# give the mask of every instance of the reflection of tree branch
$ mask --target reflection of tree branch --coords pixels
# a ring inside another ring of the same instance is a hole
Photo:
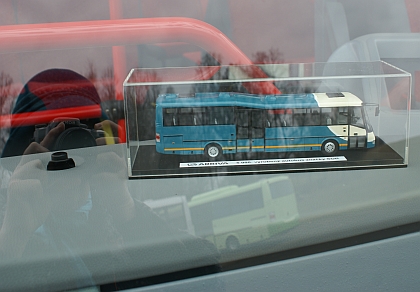
[[[100,84],[99,86],[98,81],[97,75],[98,76],[96,68],[94,64],[91,60],[88,60],[87,63],[87,68],[88,66],[87,72],[84,76],[90,81],[93,83],[99,95],[100,88]],[[100,95],[100,97],[102,101],[102,97]]]
[[[0,90],[1,106],[3,105],[4,101],[4,99],[10,96],[11,90],[11,86],[13,83],[13,79],[7,74],[3,72],[1,72],[0,75]]]
[[[19,90],[13,86],[13,80],[11,76],[7,73],[1,72],[0,75],[0,103],[1,115],[10,114],[11,112],[13,103],[18,94]],[[0,131],[0,150],[1,152],[8,138],[9,133],[9,129],[3,128]]]
[[[88,65],[87,63],[88,71],[85,75],[85,77],[93,83],[95,84],[97,80],[97,74],[96,69],[92,61],[90,60],[88,60]]]
[[[284,61],[283,53],[281,53],[278,49],[274,48],[272,48],[267,52],[259,51],[254,54],[253,55],[253,62],[256,64],[274,64],[283,63]]]
[[[219,66],[222,62],[222,57],[220,54],[212,53],[205,53],[202,55],[201,62],[201,66]],[[220,61],[217,61],[218,60]]]
[[[101,77],[101,89],[99,92],[102,101],[110,100],[114,100],[116,96],[115,94],[115,90],[114,75],[113,68],[109,67],[105,69],[105,70]]]
[[[135,87],[135,92],[136,104],[140,106],[149,106],[155,103],[157,97],[160,92],[160,85],[146,86],[148,85],[140,86],[140,85]],[[157,82],[162,81],[158,75],[156,71],[150,70],[145,71],[141,70],[136,70],[131,78],[130,77],[130,82],[136,83]],[[148,91],[151,90],[151,92]]]
[[[253,62],[256,64],[284,64],[284,58],[283,53],[278,50],[280,49],[275,48],[271,48],[268,52],[260,51],[256,52],[253,56]],[[305,93],[313,92],[314,89],[310,86],[301,81],[291,80],[289,81],[279,81],[275,82],[276,87],[279,88],[282,93],[287,94],[298,93],[302,93],[307,92]],[[246,73],[250,76],[252,76],[253,72],[250,72],[250,68],[247,68],[248,72]],[[267,83],[260,85],[262,86],[267,85]]]
[[[140,140],[150,140],[155,138],[155,129],[154,125],[155,117],[155,110],[156,100],[162,89],[160,85],[154,84],[156,85],[139,85],[132,87],[131,86],[126,89],[128,93],[126,97],[126,102],[132,106],[127,106],[128,116],[132,118],[127,118],[129,133],[137,133]],[[130,77],[129,83],[136,83],[159,82],[162,80],[158,73],[152,69],[140,70],[133,71],[133,73]],[[136,110],[137,108],[137,112],[133,112]]]
[[[109,67],[104,70],[100,78],[98,78],[98,73],[96,68],[94,64],[91,60],[88,60],[87,65],[87,72],[84,76],[93,83],[100,97],[101,101],[115,100],[115,94],[114,73],[112,67]]]
[[[198,92],[238,92],[240,87],[237,82],[227,83],[221,83],[217,81],[221,80],[225,80],[229,79],[229,72],[227,66],[220,66],[220,64],[217,60],[221,62],[222,56],[215,53],[206,53],[202,55],[201,66],[196,68],[196,80],[215,80],[215,83],[209,83],[195,84],[191,89],[191,94]]]

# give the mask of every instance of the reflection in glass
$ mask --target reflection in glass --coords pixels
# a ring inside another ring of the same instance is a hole
[[[257,242],[268,239],[297,225],[299,217],[293,185],[287,176],[280,176],[243,186],[232,185],[194,196],[187,204],[185,197],[180,196],[156,200],[151,200],[144,202],[170,224],[179,229],[188,231],[211,242],[219,249],[236,249],[240,246]]]

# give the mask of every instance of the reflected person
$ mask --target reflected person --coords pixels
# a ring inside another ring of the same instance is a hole
[[[54,259],[50,260],[35,261],[34,265],[0,266],[1,283],[7,283],[8,275],[15,276],[13,267],[17,267],[22,278],[34,287],[48,288],[49,283],[58,282],[65,289],[86,287],[116,279],[130,279],[163,273],[180,269],[180,264],[196,267],[204,267],[211,272],[218,271],[217,252],[205,242],[180,231],[172,229],[141,202],[133,199],[126,185],[126,174],[127,168],[122,151],[105,148],[94,153],[91,163],[83,165],[88,170],[84,172],[77,168],[49,173],[45,169],[45,160],[49,158],[49,153],[41,153],[48,151],[51,144],[64,130],[64,125],[60,123],[48,133],[40,143],[30,141],[36,128],[27,126],[13,129],[4,156],[40,153],[36,155],[23,155],[9,182],[7,205],[4,221],[0,231],[0,256],[4,264],[10,261],[25,261],[33,259]],[[79,91],[57,79],[57,75],[49,71],[45,75],[53,78],[53,82],[47,82],[47,88],[40,89],[27,84],[22,92],[29,93],[31,103],[41,108],[41,102],[57,108],[61,105],[69,106],[68,101],[59,102],[56,98],[69,96],[77,102],[84,105],[93,100],[91,95],[79,93],[93,93],[94,86]],[[97,130],[108,126],[117,131],[117,126],[109,121],[100,122],[99,119],[92,123]],[[71,88],[70,92],[65,92],[58,83]],[[15,106],[25,106],[19,98]],[[64,76],[75,75],[65,69]],[[98,144],[105,142],[99,138]],[[22,150],[21,143],[27,147]],[[69,95],[76,91],[78,95]]]

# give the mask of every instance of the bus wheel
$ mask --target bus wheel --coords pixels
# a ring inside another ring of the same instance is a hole
[[[232,250],[230,251],[237,250],[240,246],[240,244],[238,239],[234,236],[229,236],[226,240],[226,245],[227,249]]]
[[[338,150],[338,143],[334,140],[326,140],[322,145],[322,146],[321,150],[324,155],[329,155],[331,156],[336,154]]]
[[[222,150],[220,146],[216,144],[210,144],[205,147],[205,154],[208,158],[213,159],[220,158],[222,154]]]

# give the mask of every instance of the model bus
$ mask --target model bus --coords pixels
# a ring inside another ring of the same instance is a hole
[[[156,105],[156,149],[158,153],[187,155],[196,154],[203,154],[212,159],[217,158],[226,153],[249,152],[321,151],[326,155],[335,155],[337,151],[353,148],[372,148],[375,144],[375,136],[361,99],[349,92],[330,93],[287,94],[279,95],[257,95],[238,93],[197,93],[193,95],[165,94],[159,96]]]
[[[186,231],[194,235],[199,236],[210,241],[219,249],[227,249],[234,250],[243,245],[256,242],[270,238],[297,225],[299,220],[299,215],[296,202],[294,188],[289,178],[285,176],[279,176],[243,186],[231,185],[192,197],[191,201],[187,203],[185,196],[177,196],[156,200],[148,200],[144,202],[157,214],[175,228]]]

